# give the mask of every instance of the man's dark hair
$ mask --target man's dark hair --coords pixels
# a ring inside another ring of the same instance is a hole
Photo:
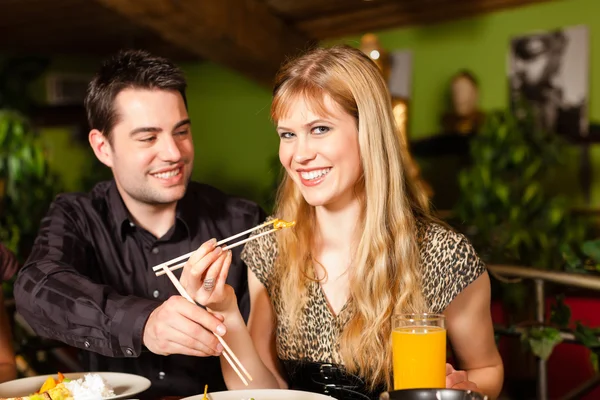
[[[111,141],[111,132],[117,122],[118,116],[114,106],[115,97],[124,89],[153,89],[178,91],[182,96],[187,109],[187,101],[185,93],[187,84],[183,72],[172,62],[165,58],[154,56],[145,51],[137,50],[122,50],[104,62],[88,86],[84,104],[90,129],[98,129]]]

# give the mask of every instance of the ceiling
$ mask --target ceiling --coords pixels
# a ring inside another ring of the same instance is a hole
[[[123,47],[143,48],[178,61],[210,60],[233,69],[263,84],[270,84],[274,74],[284,59],[324,39],[331,39],[389,28],[436,23],[546,0],[51,0],[0,0],[0,54],[24,54],[47,55],[68,54],[105,56]]]

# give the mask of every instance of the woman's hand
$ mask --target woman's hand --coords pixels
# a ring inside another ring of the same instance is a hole
[[[458,389],[475,391],[479,391],[479,389],[475,383],[468,380],[468,376],[466,371],[458,371],[454,369],[452,365],[447,363],[446,366],[446,388]]]
[[[231,264],[232,255],[230,250],[223,251],[222,247],[216,247],[216,240],[213,239],[202,244],[198,250],[194,252],[185,265],[180,280],[185,289],[195,301],[202,305],[207,307],[212,311],[224,312],[237,308],[237,301],[235,293],[232,287],[226,284],[229,268]]]

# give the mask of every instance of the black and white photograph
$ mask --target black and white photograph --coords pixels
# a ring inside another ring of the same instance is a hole
[[[511,104],[513,108],[523,100],[532,109],[537,123],[540,128],[574,139],[587,137],[589,128],[588,116],[589,82],[589,35],[587,26],[581,25],[552,31],[538,32],[513,38],[510,44],[508,63],[508,70]]]

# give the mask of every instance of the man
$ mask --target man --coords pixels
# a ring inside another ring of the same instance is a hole
[[[155,277],[153,266],[202,247],[199,251],[210,253],[207,262],[228,256],[208,240],[212,238],[221,239],[262,223],[265,215],[255,203],[226,196],[214,188],[190,181],[194,157],[192,137],[185,96],[186,83],[181,71],[169,61],[140,51],[125,51],[118,54],[103,65],[89,86],[85,104],[90,127],[89,142],[97,158],[113,170],[114,181],[100,183],[88,194],[65,194],[57,197],[43,221],[31,255],[19,275],[15,287],[17,309],[39,334],[85,350],[84,365],[88,371],[111,370],[143,375],[152,380],[152,387],[145,397],[191,395],[201,393],[207,383],[213,391],[225,389],[217,356],[223,350],[212,332],[223,335],[226,329],[220,318],[178,296],[167,276]],[[249,310],[246,269],[240,260],[241,246],[233,250],[233,261],[227,282],[234,288],[246,318]]]

